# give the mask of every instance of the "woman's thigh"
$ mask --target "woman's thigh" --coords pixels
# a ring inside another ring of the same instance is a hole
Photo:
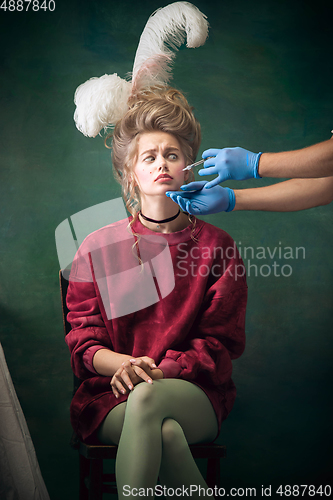
[[[110,411],[100,426],[97,435],[99,440],[104,444],[118,444],[120,439],[121,434],[125,415],[126,407],[127,402],[124,402],[119,404]]]
[[[128,425],[140,423],[141,428],[148,426],[154,422],[162,424],[165,419],[170,418],[175,420],[182,427],[187,441],[191,444],[213,440],[217,436],[218,425],[215,413],[210,401],[202,389],[190,382],[180,379],[156,379],[153,384],[139,383],[130,394],[127,403],[121,403],[111,410],[101,425],[98,436],[102,443],[119,443],[125,416]]]

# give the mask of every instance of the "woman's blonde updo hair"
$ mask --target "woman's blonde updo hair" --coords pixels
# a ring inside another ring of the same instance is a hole
[[[176,89],[168,87],[154,87],[135,94],[129,101],[129,109],[121,120],[116,124],[112,136],[112,160],[115,177],[122,187],[122,191],[126,207],[134,218],[140,209],[140,202],[138,189],[135,183],[132,167],[136,158],[139,135],[148,132],[159,131],[174,135],[179,143],[187,164],[193,163],[197,155],[201,140],[201,134],[200,125],[193,114],[193,110],[188,103],[184,95]],[[190,170],[190,176],[189,180],[193,180],[193,174]]]

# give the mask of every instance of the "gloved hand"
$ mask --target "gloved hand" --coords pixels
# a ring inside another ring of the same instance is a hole
[[[203,189],[206,184],[206,181],[197,181],[181,186],[182,191],[170,191],[166,192],[166,195],[179,205],[182,210],[194,215],[208,215],[224,211],[228,212],[234,209],[235,205],[235,195],[233,190],[228,188],[224,188],[220,186],[216,186],[209,190]]]
[[[254,153],[239,147],[234,148],[214,149],[205,150],[201,158],[213,157],[205,161],[204,165],[204,169],[199,170],[198,174],[202,176],[206,175],[219,174],[216,178],[206,184],[204,189],[208,189],[228,179],[240,180],[244,180],[252,178],[261,178],[258,173],[258,167],[259,159],[262,153]]]

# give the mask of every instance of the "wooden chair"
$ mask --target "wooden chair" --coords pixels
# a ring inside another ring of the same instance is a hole
[[[117,494],[114,473],[103,473],[103,460],[116,459],[117,445],[89,445],[79,440],[74,432],[71,441],[71,446],[79,452],[80,481],[79,488],[79,496],[80,500],[102,500],[102,493]],[[209,487],[219,486],[220,482],[220,459],[226,458],[226,446],[213,443],[214,444],[201,444],[189,445],[194,459],[207,459],[206,478],[206,482]],[[66,300],[68,281],[63,275],[61,270],[59,275],[62,304],[63,322],[65,335],[72,329],[67,320],[67,316],[68,310]],[[74,374],[74,395],[81,382]]]

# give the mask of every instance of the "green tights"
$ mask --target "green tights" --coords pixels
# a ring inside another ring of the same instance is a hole
[[[207,486],[189,450],[188,444],[212,441],[216,437],[218,426],[214,410],[206,394],[196,385],[182,379],[161,379],[149,384],[145,382],[138,384],[130,394],[126,403],[121,403],[111,410],[100,427],[98,438],[105,444],[119,444],[116,462],[116,476],[119,499],[131,498],[128,488],[154,488],[159,477],[161,485],[174,489],[196,485],[206,489]]]

